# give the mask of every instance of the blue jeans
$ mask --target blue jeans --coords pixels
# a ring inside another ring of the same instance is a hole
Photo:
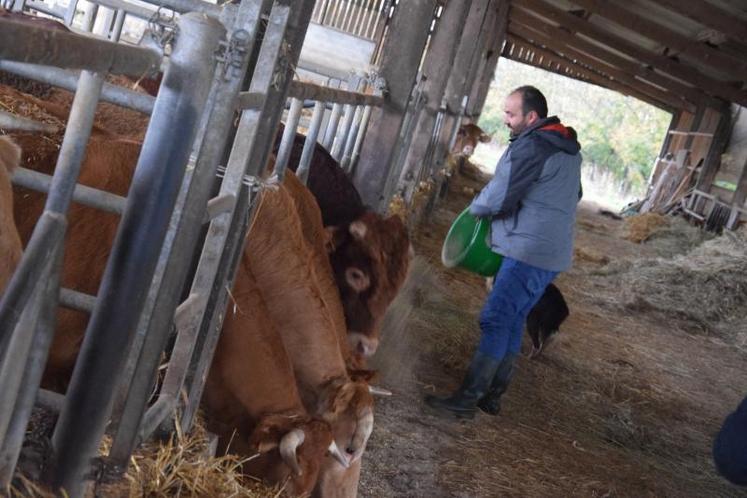
[[[735,412],[727,416],[714,442],[713,449],[713,455],[716,467],[720,474],[733,483],[747,487],[747,396],[741,403]]]
[[[492,290],[488,296],[479,318],[481,333],[481,338],[478,349],[481,353],[501,360],[507,352],[519,353],[525,320],[528,314],[541,297],[548,284],[554,279],[558,272],[544,270],[510,258],[504,258],[501,267],[496,275]]]

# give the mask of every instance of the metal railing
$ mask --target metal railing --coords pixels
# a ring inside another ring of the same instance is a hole
[[[312,19],[312,21],[318,24],[335,28],[360,37],[372,40],[377,40],[392,2],[391,0],[317,0]]]
[[[313,3],[281,0],[244,0],[240,5],[217,6],[200,2],[166,2],[175,9],[201,11],[180,16],[158,98],[137,101],[117,87],[109,87],[109,98],[152,115],[127,199],[76,184],[96,105],[104,91],[103,75],[88,68],[117,67],[117,71],[139,77],[143,68],[139,60],[160,66],[152,51],[91,39],[101,56],[86,62],[67,54],[44,62],[83,69],[77,82],[75,72],[2,60],[2,68],[77,90],[53,177],[21,168],[13,182],[48,194],[47,204],[0,305],[0,337],[3,357],[0,367],[0,484],[7,486],[12,478],[34,401],[61,412],[52,439],[53,453],[48,478],[55,488],[63,488],[72,496],[80,496],[108,419],[114,440],[104,464],[123,471],[135,446],[168,422],[178,408],[183,429],[191,426],[217,339],[237,259],[243,246],[254,193],[241,182],[248,175],[257,178],[270,151],[272,134],[278,123]],[[59,287],[67,208],[72,200],[123,215],[97,298]],[[54,315],[59,304],[92,313],[67,394],[63,397],[38,389],[54,329]],[[243,112],[218,195],[210,199],[214,177],[227,146],[244,77],[253,70],[249,93],[260,96],[261,104]],[[176,328],[176,340],[157,401],[148,408],[149,394],[172,328]],[[9,56],[37,64],[46,55],[22,43],[12,47],[0,46],[0,59]],[[48,47],[65,54],[84,37],[63,31]],[[200,255],[187,299],[180,299],[195,254]],[[21,37],[43,35],[36,26],[16,29]],[[256,39],[261,18],[269,20],[262,41]],[[199,240],[204,222],[209,222],[207,238]],[[256,65],[250,69],[251,53],[258,52]],[[128,64],[117,63],[121,53]],[[186,401],[178,394],[186,390]]]

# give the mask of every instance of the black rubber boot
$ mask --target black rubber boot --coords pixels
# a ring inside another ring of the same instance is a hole
[[[477,351],[474,355],[469,366],[461,387],[450,396],[446,397],[440,397],[433,395],[426,396],[425,401],[428,405],[442,413],[449,413],[461,418],[473,418],[476,411],[476,404],[488,390],[498,368],[500,361]]]
[[[488,391],[477,403],[477,407],[486,413],[494,416],[499,414],[501,409],[501,397],[506,391],[514,374],[517,355],[513,353],[507,353],[497,368],[494,378]]]

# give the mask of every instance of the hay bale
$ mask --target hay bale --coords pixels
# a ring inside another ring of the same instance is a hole
[[[659,214],[653,213],[647,213],[639,215],[631,216],[625,219],[625,228],[627,232],[625,238],[633,242],[640,243],[645,241],[659,228],[668,224],[668,219]]]
[[[605,265],[610,262],[610,258],[592,249],[583,248],[578,246],[574,247],[574,262],[588,262],[596,264]]]
[[[688,252],[705,241],[716,237],[714,233],[703,230],[698,227],[691,224],[682,217],[673,217],[668,219],[668,224],[657,229],[652,232],[646,241],[646,244],[654,248],[659,256],[664,257],[669,257]]]
[[[747,314],[747,237],[740,233],[726,232],[723,235],[706,242],[685,254],[669,259],[642,260],[620,275],[621,290],[624,304],[628,309],[659,312],[678,320],[696,324],[699,330],[733,339],[745,326],[743,319]]]

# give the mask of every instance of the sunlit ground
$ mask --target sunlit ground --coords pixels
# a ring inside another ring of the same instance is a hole
[[[593,202],[606,209],[616,212],[630,202],[643,197],[643,192],[632,191],[628,193],[622,192],[619,184],[610,173],[600,173],[592,174],[592,167],[582,166],[582,182],[584,194],[583,200]],[[492,142],[487,144],[479,144],[470,160],[488,174],[493,174],[498,160],[507,146]]]

